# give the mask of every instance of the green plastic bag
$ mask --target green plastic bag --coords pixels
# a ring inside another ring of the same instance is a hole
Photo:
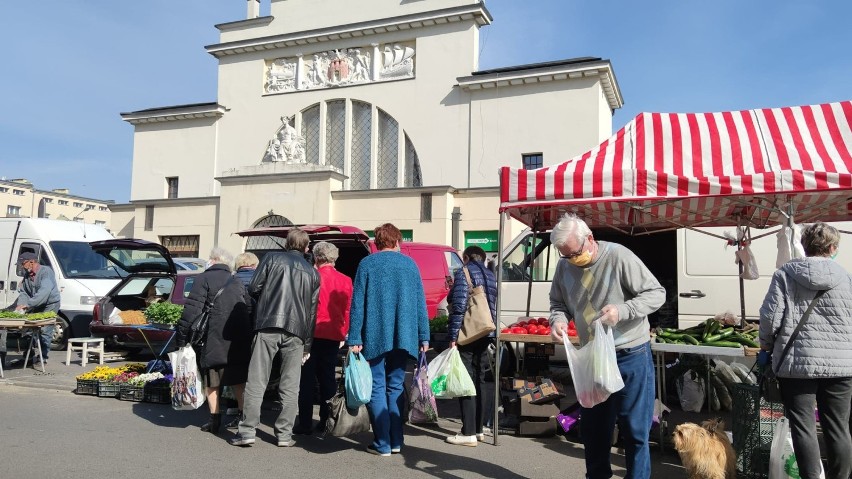
[[[437,398],[447,399],[470,396],[476,396],[475,386],[462,361],[458,350],[454,347],[446,350],[437,356],[428,366],[428,376],[430,381],[431,389]]]

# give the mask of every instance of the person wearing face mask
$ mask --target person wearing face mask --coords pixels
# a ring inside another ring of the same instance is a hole
[[[616,422],[625,441],[625,459],[628,479],[646,479],[652,476],[648,439],[652,423],[655,395],[655,381],[650,343],[648,315],[661,307],[665,300],[665,290],[640,259],[626,247],[615,243],[596,241],[587,224],[574,214],[565,214],[551,232],[551,242],[563,258],[558,262],[550,294],[552,335],[561,343],[570,319],[574,319],[581,346],[592,340],[593,322],[599,321],[613,329],[617,361],[625,387],[594,408],[582,408],[583,423],[594,425],[583,429],[583,438],[587,479],[612,478],[610,453],[612,436]]]
[[[839,264],[832,260],[838,252],[840,236],[838,230],[827,224],[819,222],[805,226],[800,240],[807,257],[790,260],[774,273],[760,312],[760,345],[762,350],[758,360],[774,371],[778,379],[782,399],[789,422],[800,478],[819,478],[822,469],[813,405],[818,405],[820,423],[825,441],[827,462],[825,477],[848,479],[852,473],[852,439],[850,435],[850,405],[852,401],[852,326],[852,276]],[[815,305],[802,323],[803,317],[812,301]]]
[[[16,301],[15,311],[21,313],[59,312],[60,306],[60,294],[53,270],[49,267],[39,263],[37,255],[31,252],[23,252],[18,259],[18,265],[22,268],[23,278],[20,285],[19,295]],[[40,361],[46,366],[52,341],[54,326],[42,327],[39,339],[42,352],[42,358],[34,358],[33,367]],[[3,337],[3,345],[5,348],[5,337]]]

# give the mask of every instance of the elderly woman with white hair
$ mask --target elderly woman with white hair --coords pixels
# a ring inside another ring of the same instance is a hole
[[[312,251],[315,264],[320,276],[320,288],[313,342],[310,355],[302,369],[298,402],[298,423],[293,430],[293,434],[310,434],[314,431],[312,424],[315,386],[319,382],[320,405],[318,429],[323,427],[329,414],[327,400],[332,398],[336,390],[335,371],[339,350],[342,345],[349,327],[349,315],[353,286],[350,278],[336,270],[334,266],[339,254],[338,247],[328,242],[320,242],[315,244]]]
[[[201,316],[205,304],[212,303],[209,318],[205,345],[198,353],[200,370],[206,386],[206,395],[210,413],[210,420],[201,427],[202,431],[218,434],[221,424],[221,416],[219,412],[219,389],[223,386],[232,386],[240,412],[243,408],[243,392],[247,377],[253,331],[250,316],[250,300],[243,283],[231,275],[230,264],[234,258],[225,250],[216,246],[211,250],[208,269],[196,277],[186,302],[178,328],[176,339],[178,347],[185,346],[193,322]]]

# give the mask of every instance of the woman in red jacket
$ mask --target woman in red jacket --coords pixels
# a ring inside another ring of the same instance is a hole
[[[298,423],[293,430],[293,434],[309,434],[313,432],[312,423],[315,387],[319,382],[320,404],[319,423],[317,429],[323,428],[329,413],[326,401],[332,398],[337,388],[335,373],[339,349],[341,348],[349,327],[349,315],[353,286],[350,278],[336,270],[334,266],[339,254],[338,247],[327,242],[318,242],[312,250],[316,268],[320,276],[320,287],[313,343],[309,357],[303,366],[300,384]]]

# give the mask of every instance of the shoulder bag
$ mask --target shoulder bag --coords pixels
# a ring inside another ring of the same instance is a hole
[[[330,435],[334,437],[344,437],[354,435],[363,432],[369,431],[371,427],[370,418],[365,404],[361,404],[355,408],[349,408],[347,405],[346,394],[344,385],[346,372],[344,367],[343,374],[338,384],[338,391],[332,398],[327,401],[329,408],[329,414],[324,426],[323,435]]]
[[[766,365],[760,379],[760,394],[766,401],[780,403],[782,402],[782,398],[776,372],[772,367],[772,360]],[[811,302],[792,333],[783,350],[779,359],[779,369],[792,346],[800,331],[807,321],[817,300],[827,291],[822,290],[817,292],[815,297]],[[779,334],[784,325],[783,319],[781,325],[776,332],[773,338],[773,348]]]
[[[197,349],[203,348],[206,342],[210,315],[216,300],[230,283],[235,280],[233,276],[217,291],[212,300],[206,301],[199,316],[194,319],[190,327],[188,344],[190,344]]]
[[[468,269],[464,265],[463,270],[469,287],[468,294],[468,299],[465,313],[461,328],[458,335],[457,344],[464,345],[471,343],[487,335],[496,330],[496,327],[487,298],[484,285],[474,287]]]

